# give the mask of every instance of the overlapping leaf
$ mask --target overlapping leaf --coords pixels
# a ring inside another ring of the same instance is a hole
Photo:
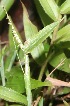
[[[56,41],[57,43],[62,42],[70,41],[70,24],[67,25],[61,29],[57,32],[57,37]]]
[[[26,40],[31,39],[31,41],[33,37],[35,37],[38,32],[38,30],[36,26],[32,24],[32,23],[29,19],[29,17],[26,9],[24,5],[25,4],[22,4],[23,8],[23,12],[24,10],[23,15],[23,21],[25,34]],[[44,47],[42,43],[40,44],[35,48],[31,51],[31,54],[33,58],[38,62],[36,63],[40,63],[38,64],[42,63],[43,60],[45,60]]]

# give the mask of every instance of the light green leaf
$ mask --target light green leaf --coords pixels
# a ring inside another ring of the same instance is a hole
[[[64,64],[60,67],[58,69],[68,73],[70,73],[70,59],[66,57],[64,53],[62,52],[64,51],[58,51],[60,52],[56,51],[49,63],[55,68],[59,63],[60,65],[60,62],[64,59],[65,59]]]
[[[57,34],[56,42],[58,43],[61,42],[70,41],[70,24],[67,25],[58,31]]]
[[[27,101],[25,96],[11,89],[1,86],[0,87],[0,98],[1,98],[7,101],[21,103],[27,105]]]
[[[69,14],[70,12],[70,0],[66,0],[61,6],[60,9],[60,13],[63,14]]]
[[[43,97],[42,97],[39,102],[39,106],[43,106]]]
[[[54,21],[46,14],[44,10],[40,4],[39,0],[34,0],[34,2],[36,6],[37,11],[44,26],[48,25]]]
[[[29,17],[26,9],[24,5],[25,4],[22,4],[23,8],[23,12],[24,10],[23,14],[23,18],[24,28],[26,40],[31,39],[31,41],[33,37],[35,37],[38,32],[38,30],[36,26],[32,24],[32,23],[29,19]],[[39,64],[43,62],[43,60],[45,60],[44,47],[42,43],[40,44],[35,48],[31,51],[31,54],[33,58],[38,62],[36,63],[40,63]]]
[[[50,18],[51,18],[55,21],[59,19],[59,9],[57,5],[54,0],[39,0],[40,3],[44,10],[46,14],[48,14]]]
[[[24,78],[26,91],[27,96],[28,106],[31,106],[32,102],[32,97],[31,88],[30,75],[30,70],[29,63],[29,59],[28,55],[25,55],[25,69]]]
[[[7,11],[10,9],[14,2],[14,0],[1,0],[0,3],[0,21],[4,18],[6,14],[2,6],[4,6],[4,7],[6,10]]]
[[[55,27],[59,24],[59,22],[55,22],[45,27],[36,34],[36,37],[35,37],[31,40],[32,39],[28,40],[27,44],[28,43],[27,45],[26,43],[23,49],[24,53],[29,53],[30,52],[36,47],[40,44],[49,36],[50,36],[50,35],[53,31]]]

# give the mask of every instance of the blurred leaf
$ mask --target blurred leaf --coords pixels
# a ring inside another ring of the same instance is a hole
[[[60,9],[60,13],[63,14],[69,14],[70,12],[70,0],[66,0],[61,6]]]
[[[55,21],[59,19],[59,9],[57,5],[54,0],[39,0],[40,3],[44,10],[46,14],[48,14],[50,18],[51,18]]]
[[[65,59],[64,64],[60,67],[58,69],[68,73],[70,73],[70,58],[67,58],[63,52],[64,51],[58,51],[60,52],[56,51],[49,63],[55,68],[59,63],[60,65],[60,62],[64,59]]]
[[[24,10],[23,14],[23,18],[24,28],[26,40],[31,39],[31,41],[33,37],[35,37],[38,32],[38,30],[36,26],[32,24],[32,23],[29,19],[29,17],[26,9],[24,5],[25,4],[22,4],[23,8],[23,12]],[[40,64],[41,63],[45,60],[44,47],[42,43],[40,44],[35,48],[31,51],[31,54],[32,56],[37,62],[38,63]]]
[[[27,101],[25,96],[11,89],[1,86],[0,87],[0,98],[1,98],[7,101],[21,103],[27,105]]]
[[[45,12],[40,4],[39,0],[34,0],[35,6],[36,4],[37,11],[44,26],[45,26],[53,22],[53,21]]]
[[[60,95],[62,95],[70,93],[70,88],[66,87],[65,87],[60,90],[59,91],[57,94]]]
[[[4,18],[6,14],[2,6],[4,6],[4,7],[6,10],[7,11],[10,9],[14,2],[14,0],[1,0],[0,3],[0,21]]]
[[[31,88],[30,75],[30,70],[29,63],[29,59],[28,55],[25,55],[25,71],[24,76],[25,86],[27,98],[28,104],[28,106],[31,106],[32,102],[32,97]]]
[[[43,97],[42,97],[39,102],[39,106],[43,106]]]
[[[61,4],[66,0],[55,0],[57,4],[57,5],[61,6]]]
[[[69,106],[69,105],[64,99],[63,101],[65,106]]]
[[[56,41],[57,43],[61,42],[70,41],[70,24],[67,25],[58,31]]]
[[[55,27],[59,24],[59,20],[58,22],[55,22],[45,27],[36,34],[36,38],[35,36],[32,40],[30,38],[28,42],[27,43],[29,44],[25,44],[24,49],[23,48],[24,53],[29,53],[30,52],[36,47],[40,44],[49,36],[50,36],[50,35],[53,31]]]

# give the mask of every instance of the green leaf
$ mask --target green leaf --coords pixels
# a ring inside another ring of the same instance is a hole
[[[10,88],[20,93],[26,92],[25,91],[25,87],[24,76],[22,71],[21,68],[20,69],[17,65],[16,67],[12,67],[11,71],[9,72],[7,72],[6,76],[7,82],[6,83],[6,87]],[[20,85],[20,86],[19,87],[19,85]]]
[[[69,14],[70,12],[70,0],[66,0],[61,6],[60,9],[60,13],[63,14]]]
[[[70,24],[67,25],[58,31],[57,34],[56,42],[58,43],[61,42],[70,41]]]
[[[36,6],[37,11],[44,26],[48,25],[54,21],[46,14],[44,10],[40,4],[39,0],[34,0],[34,2]]]
[[[63,101],[65,106],[69,106],[69,105],[64,99]]]
[[[54,0],[39,0],[40,3],[44,10],[46,14],[48,14],[50,18],[51,18],[55,21],[59,19],[59,9],[57,5]]]
[[[17,67],[13,67],[10,72],[9,71],[6,75],[7,82],[6,83],[6,87],[10,88],[20,93],[24,93],[25,91],[25,87],[24,76],[22,71],[19,67],[15,66]],[[33,78],[30,79],[31,85],[31,90],[34,89],[39,88],[37,87],[48,86],[52,86],[50,82],[49,81],[43,82],[42,82],[38,80],[32,79]],[[20,85],[20,86],[19,87],[19,85]]]
[[[39,102],[39,106],[43,106],[43,97],[42,97]]]
[[[6,14],[2,6],[4,6],[4,7],[6,10],[7,11],[10,9],[14,2],[14,0],[1,0],[0,3],[0,21],[4,18]]]
[[[30,52],[36,47],[40,44],[49,36],[50,36],[50,35],[53,31],[55,27],[59,24],[59,22],[55,22],[45,27],[36,34],[36,37],[35,37],[31,40],[32,39],[28,40],[27,44],[28,43],[27,45],[26,43],[23,49],[24,53],[29,53]]]
[[[32,79],[31,80],[31,89],[33,89],[44,86],[52,86],[52,84],[48,81],[42,82],[38,80]]]
[[[29,63],[29,59],[28,55],[25,55],[25,69],[24,78],[26,91],[27,96],[28,106],[31,106],[32,102],[32,97],[31,88],[30,75],[30,70]]]
[[[27,101],[25,96],[11,89],[1,86],[0,87],[0,98],[1,98],[7,101],[21,103],[27,105]]]
[[[16,57],[17,51],[10,51],[9,55],[6,60],[5,63],[5,72],[9,72],[11,69],[13,64]]]
[[[29,17],[26,9],[24,5],[25,4],[22,4],[23,8],[23,12],[24,10],[23,14],[23,18],[24,28],[26,40],[31,39],[31,41],[33,37],[35,37],[38,32],[38,30],[36,26],[32,24],[32,23],[29,19]],[[42,43],[37,46],[37,47],[32,50],[31,54],[34,59],[35,59],[38,64],[42,63],[45,59],[44,48],[44,47]]]
[[[66,87],[65,87],[60,90],[59,91],[57,94],[60,95],[64,95],[70,93],[70,88]]]
[[[58,69],[68,73],[70,73],[70,59],[66,57],[64,53],[62,52],[64,51],[58,51],[60,52],[56,51],[49,63],[55,68],[57,66],[59,66],[57,65],[61,63],[60,62],[64,59],[65,59],[64,64],[60,67]]]

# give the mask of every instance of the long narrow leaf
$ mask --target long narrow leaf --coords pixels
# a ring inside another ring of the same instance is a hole
[[[23,12],[24,10],[23,14],[23,18],[24,28],[26,40],[31,39],[31,41],[33,37],[35,37],[38,32],[38,30],[36,26],[32,24],[32,23],[29,19],[29,17],[26,9],[24,5],[25,4],[22,4],[23,8]],[[32,50],[31,54],[33,58],[38,62],[36,63],[40,63],[38,64],[42,63],[43,60],[45,60],[44,47],[42,43],[40,44],[35,48]]]
[[[0,3],[0,21],[4,18],[6,14],[3,8],[1,7],[4,6],[7,11],[8,11],[13,4],[14,2],[14,0],[1,0]]]
[[[51,18],[55,21],[59,19],[59,9],[57,5],[54,0],[39,0],[39,1],[45,12],[45,13],[49,15],[50,17]]]
[[[70,0],[66,0],[61,6],[60,9],[60,13],[63,14],[69,14],[70,12]]]
[[[58,22],[55,22],[45,27],[36,34],[36,38],[35,36],[31,41],[31,39],[27,41],[29,42],[26,42],[29,44],[25,44],[24,50],[23,48],[24,53],[29,53],[30,52],[41,43],[49,36],[50,36],[50,35],[53,31],[55,27],[59,24],[59,20]]]
[[[13,102],[21,103],[27,105],[27,101],[25,96],[11,89],[1,86],[0,87],[0,98],[1,98],[8,101]]]

